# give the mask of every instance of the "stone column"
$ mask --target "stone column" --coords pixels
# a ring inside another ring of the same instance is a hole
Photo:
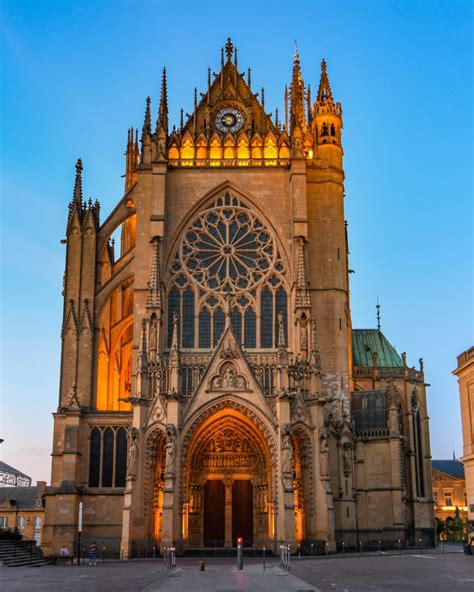
[[[225,548],[232,548],[233,541],[232,540],[232,493],[233,479],[229,477],[225,479],[224,483],[225,485]]]

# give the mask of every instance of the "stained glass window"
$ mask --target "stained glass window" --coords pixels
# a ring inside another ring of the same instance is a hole
[[[219,308],[215,310],[214,315],[213,338],[213,343],[215,347],[218,343],[219,339],[224,329],[225,321],[224,312]]]
[[[285,346],[288,342],[287,331],[287,297],[286,293],[284,289],[280,287],[276,293],[275,322],[276,326],[275,331],[275,346],[277,346],[278,334],[278,316],[281,312],[283,315],[283,324],[285,340]]]
[[[126,432],[124,428],[119,428],[116,433],[116,462],[115,485],[117,487],[124,487],[126,480],[127,456],[127,439]]]
[[[90,439],[90,451],[89,474],[89,486],[94,487],[98,487],[100,479],[100,468],[101,446],[101,433],[98,427],[94,427],[91,432]]]
[[[200,312],[199,317],[199,348],[210,348],[211,344],[211,319],[210,312],[206,308],[202,308]]]
[[[261,347],[266,348],[273,348],[273,297],[271,292],[267,287],[262,291],[261,300]]]
[[[249,308],[245,311],[244,319],[245,329],[244,346],[248,348],[256,348],[256,315],[253,309]]]
[[[114,433],[111,427],[107,427],[104,433],[104,446],[103,463],[102,486],[105,487],[112,487],[113,473],[113,464],[114,442]]]
[[[182,346],[186,348],[190,348],[194,347],[194,294],[191,288],[185,290],[183,297],[183,310],[182,333]]]
[[[241,312],[237,309],[233,309],[231,313],[231,323],[232,329],[235,335],[240,344],[242,341],[242,317]]]

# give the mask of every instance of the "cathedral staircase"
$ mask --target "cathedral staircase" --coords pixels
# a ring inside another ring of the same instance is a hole
[[[39,550],[34,547],[33,543],[30,542],[30,550],[26,549],[20,542],[6,539],[0,539],[0,565],[7,567],[21,567],[25,566],[36,567],[40,567],[48,565],[48,561],[45,560]]]

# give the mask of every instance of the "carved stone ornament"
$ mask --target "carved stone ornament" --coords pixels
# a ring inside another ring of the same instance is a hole
[[[247,390],[247,382],[244,376],[240,375],[235,365],[231,362],[226,362],[220,367],[218,375],[211,378],[210,383],[210,390]]]
[[[176,429],[172,424],[168,424],[166,427],[167,438],[165,446],[165,467],[164,471],[165,477],[175,477],[176,454],[177,450],[176,441]]]
[[[137,466],[139,450],[138,447],[138,438],[139,436],[137,428],[132,428],[130,435],[130,440],[128,453],[127,466],[127,478],[135,481],[137,474]]]

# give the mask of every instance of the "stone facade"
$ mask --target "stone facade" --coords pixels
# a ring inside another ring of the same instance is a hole
[[[0,529],[6,529],[17,532],[22,535],[23,540],[34,540],[37,546],[41,546],[42,542],[42,533],[44,525],[44,494],[46,486],[46,482],[42,481],[38,481],[36,486],[26,486],[6,487],[0,488]]]
[[[127,557],[145,540],[180,549],[210,545],[229,547],[243,534],[246,545],[273,547],[284,541],[306,545],[317,540],[333,549],[343,541],[354,545],[359,537],[412,540],[416,533],[433,534],[429,434],[423,371],[407,367],[405,357],[380,363],[376,346],[369,364],[353,365],[352,342],[357,335],[352,332],[349,293],[347,229],[344,218],[344,172],[342,162],[342,107],[334,101],[324,60],[316,99],[313,103],[302,78],[299,56],[295,55],[290,87],[285,92],[285,121],[266,113],[264,94],[252,91],[250,69],[245,77],[237,68],[237,52],[229,41],[222,52],[220,73],[209,77],[206,92],[195,95],[194,112],[170,131],[165,70],[156,124],[152,126],[151,101],[147,100],[140,145],[136,131],[128,132],[124,197],[101,225],[98,203],[82,203],[82,162],[76,165],[76,179],[67,225],[60,393],[54,426],[51,488],[47,490],[45,540],[51,553],[75,541],[79,500],[84,504],[84,537],[113,539]],[[353,421],[354,400],[361,393],[366,395]],[[374,402],[384,408],[374,421],[369,412]]]
[[[463,455],[460,460],[463,462],[464,466],[466,486],[468,517],[472,529],[474,529],[474,347],[472,347],[459,355],[457,359],[457,367],[453,372],[458,378],[460,398],[461,412],[463,435]]]

